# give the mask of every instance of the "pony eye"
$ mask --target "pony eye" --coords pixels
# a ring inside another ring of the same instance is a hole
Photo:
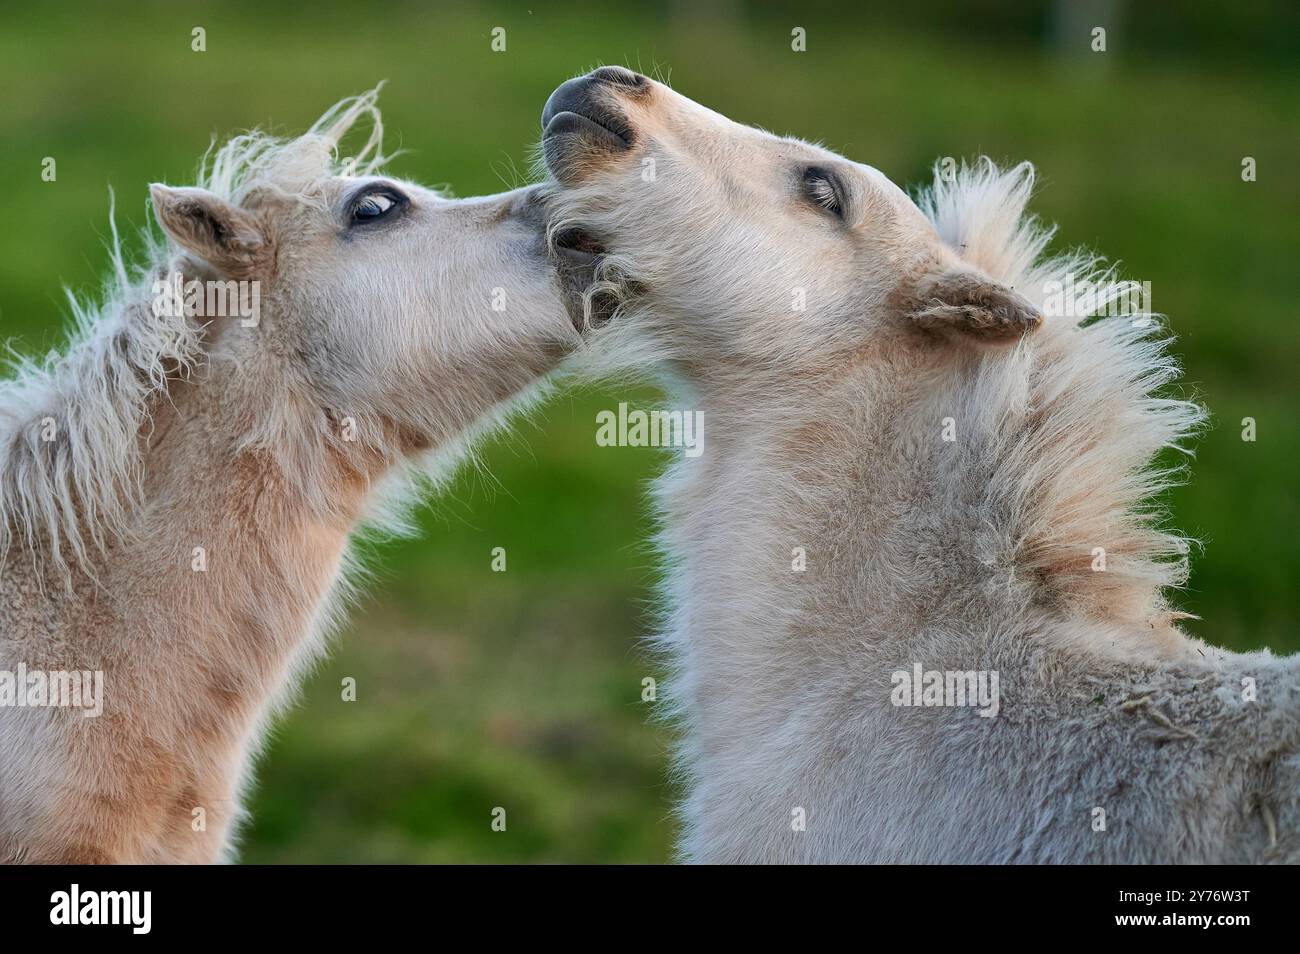
[[[387,216],[396,209],[405,204],[405,198],[392,190],[379,190],[364,194],[354,202],[351,213],[351,223],[356,224],[374,222]]]
[[[826,211],[838,217],[843,218],[843,201],[838,181],[832,173],[820,167],[810,167],[804,171],[803,180],[804,191],[808,199]]]

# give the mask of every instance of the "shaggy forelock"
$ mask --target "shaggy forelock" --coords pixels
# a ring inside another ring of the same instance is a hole
[[[311,201],[320,198],[320,184],[331,176],[363,176],[379,172],[393,157],[383,152],[383,121],[376,99],[383,84],[363,94],[342,100],[325,113],[305,134],[286,140],[255,130],[233,137],[207,157],[200,171],[197,184],[229,202],[243,205],[265,193],[301,201]],[[344,137],[359,124],[368,132],[367,138],[351,156],[340,156],[340,145]]]

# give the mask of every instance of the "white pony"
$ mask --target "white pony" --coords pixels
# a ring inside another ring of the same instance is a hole
[[[0,383],[0,862],[197,862],[229,858],[248,766],[269,719],[337,616],[351,535],[365,521],[392,529],[413,480],[460,456],[469,440],[527,395],[580,340],[562,297],[563,282],[548,258],[534,189],[460,202],[382,175],[381,123],[373,92],[337,105],[305,135],[285,142],[253,133],[227,142],[192,188],[152,187],[153,208],[166,237],[137,276],[128,275],[114,242],[115,282],[104,306],[75,309],[80,328],[67,351]],[[352,159],[337,159],[339,140],[359,120],[370,120],[370,135]]]
[[[1176,371],[1146,312],[1089,321],[1042,314],[1057,286],[1094,281],[1124,293],[1090,257],[1043,258],[1048,235],[1025,216],[1033,170],[962,167],[913,202],[878,171],[808,144],[744,127],[628,70],[604,68],[560,86],[545,108],[544,157],[557,180],[553,242],[607,253],[587,297],[588,310],[609,319],[590,353],[597,370],[661,366],[681,405],[704,413],[704,454],[678,458],[656,488],[668,572],[662,645],[677,672],[672,700],[685,728],[680,760],[688,781],[681,855],[699,861],[936,862],[1250,862],[1300,860],[1300,657],[1226,653],[1182,634],[1163,592],[1186,578],[1186,541],[1155,526],[1148,501],[1167,481],[1151,461],[1202,419],[1197,406],[1161,395]]]

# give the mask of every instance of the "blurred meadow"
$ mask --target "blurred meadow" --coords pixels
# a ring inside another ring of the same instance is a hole
[[[1061,226],[1055,246],[1086,245],[1122,262],[1126,276],[1151,283],[1155,308],[1167,314],[1185,370],[1183,387],[1212,411],[1186,485],[1168,495],[1172,521],[1204,542],[1182,602],[1193,634],[1235,649],[1300,650],[1293,581],[1300,566],[1295,472],[1300,453],[1296,264],[1300,259],[1300,8],[1284,2],[1154,4],[940,3],[912,11],[653,2],[604,8],[538,3],[483,8],[419,3],[315,4],[301,10],[269,3],[4,4],[0,44],[0,194],[8,226],[0,231],[0,339],[29,354],[59,346],[67,323],[60,284],[92,296],[107,268],[108,188],[115,190],[119,227],[132,232],[146,223],[147,182],[187,183],[210,140],[256,125],[296,133],[339,98],[388,80],[381,99],[396,174],[472,196],[525,181],[543,102],[561,80],[602,63],[627,64],[738,120],[819,141],[912,186],[941,155],[1035,161],[1041,174],[1037,213]],[[643,489],[660,465],[654,450],[596,447],[594,415],[628,394],[588,390],[561,394],[485,450],[486,473],[465,471],[450,492],[421,511],[422,536],[371,547],[372,580],[327,660],[304,685],[300,704],[280,722],[257,773],[242,858],[246,862],[663,861],[674,839],[667,730],[650,722],[640,680],[661,674],[642,649],[655,573]],[[492,807],[508,809],[507,833],[489,829]],[[490,572],[491,548],[506,547],[508,571]],[[1090,51],[1092,27],[1107,28],[1107,52]],[[358,701],[340,701],[340,680],[356,677]],[[807,29],[807,52],[791,51],[792,27]],[[206,29],[206,53],[190,50],[193,27]],[[57,181],[40,179],[45,156],[57,158]],[[1257,420],[1257,441],[1241,440],[1242,418]],[[493,27],[506,28],[507,50],[490,49]],[[1257,182],[1241,179],[1245,156],[1257,160]]]

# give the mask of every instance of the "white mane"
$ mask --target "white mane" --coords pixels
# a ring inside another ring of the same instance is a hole
[[[165,393],[169,378],[187,374],[202,357],[202,325],[186,317],[155,316],[151,307],[151,282],[173,268],[178,256],[149,226],[143,231],[146,253],[141,265],[128,269],[110,210],[112,272],[98,305],[83,302],[67,291],[74,324],[66,349],[38,361],[12,352],[13,376],[0,382],[0,563],[16,538],[34,554],[44,552],[56,570],[65,570],[70,560],[89,572],[90,554],[121,534],[140,490],[140,435],[149,422],[153,402]],[[313,201],[316,183],[331,175],[370,175],[390,159],[382,151],[383,122],[376,103],[379,88],[337,103],[302,136],[285,140],[254,131],[239,135],[205,157],[195,184],[232,203],[250,206],[263,191]],[[338,157],[342,137],[361,119],[369,119],[369,136],[353,157]]]
[[[975,449],[993,472],[989,484],[1009,511],[1007,524],[1016,536],[1005,541],[1007,565],[1036,573],[1063,600],[1098,617],[1143,619],[1160,610],[1159,590],[1186,582],[1188,541],[1158,527],[1152,500],[1177,474],[1154,463],[1165,447],[1191,454],[1179,445],[1205,418],[1200,406],[1164,394],[1180,370],[1167,352],[1168,339],[1160,336],[1159,314],[1135,310],[1089,322],[1078,315],[1050,315],[1028,345],[1011,354],[984,359],[967,395],[965,411],[978,416],[983,443]],[[946,178],[937,166],[933,185],[918,196],[918,203],[946,242],[968,260],[1043,308],[1053,283],[1106,289],[1095,301],[1097,313],[1134,288],[1133,282],[1115,282],[1112,269],[1095,256],[1078,252],[1052,257],[1042,255],[1053,233],[1025,212],[1035,177],[1028,162],[1002,172],[985,159]],[[1105,572],[1094,572],[1090,554],[1105,545]]]

